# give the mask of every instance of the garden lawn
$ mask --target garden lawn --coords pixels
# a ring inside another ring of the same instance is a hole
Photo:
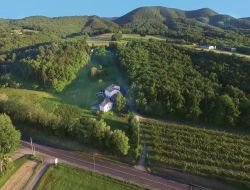
[[[77,190],[141,190],[146,189],[141,187],[109,177],[99,174],[83,170],[78,169],[73,167],[62,164],[57,165],[59,166],[51,166],[44,175],[39,182],[35,189],[38,190],[70,190],[68,189]]]
[[[53,113],[62,103],[74,104],[74,100],[76,104],[71,106],[76,106],[82,101],[83,104],[87,104],[85,99],[80,92],[85,93],[89,93],[89,98],[94,102],[98,99],[95,95],[95,89],[89,90],[86,86],[85,90],[75,88],[75,92],[76,94],[75,98],[79,100],[80,101],[77,101],[69,95],[74,92],[70,91],[65,92],[69,94],[62,96],[64,95],[53,95],[49,93],[40,91],[28,90],[22,89],[4,88],[0,88],[0,96],[1,94],[5,94],[7,95],[9,100],[25,101],[31,101],[34,105],[37,104],[41,106],[42,108],[48,112],[52,112]],[[127,130],[127,122],[126,118],[112,113],[107,113],[102,115],[102,117],[112,129],[118,129]],[[96,117],[95,113],[89,109],[81,108],[81,115],[85,117]],[[92,98],[91,96],[92,92],[94,94]],[[109,82],[105,83],[109,85]],[[71,90],[72,89],[74,91],[72,86]]]
[[[114,83],[115,84],[119,85],[124,86],[124,80],[121,73],[114,62],[114,60],[110,54],[107,58],[107,59],[106,63],[100,64],[93,60],[86,66],[82,68],[77,77],[59,96],[65,102],[71,104],[77,105],[88,109],[97,102],[98,96],[97,98],[96,94],[110,85]],[[90,68],[95,67],[102,71],[102,74],[98,75],[99,76],[91,77],[90,74]],[[99,69],[101,65],[102,69]]]

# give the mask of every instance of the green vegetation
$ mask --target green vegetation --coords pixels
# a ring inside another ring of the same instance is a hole
[[[112,35],[111,40],[114,41],[120,41],[122,38],[122,33],[120,32],[118,33],[116,33]]]
[[[107,33],[117,33],[120,31],[124,34],[138,34],[142,36],[149,35],[159,35],[179,43],[208,43],[227,46],[247,47],[250,45],[249,36],[249,31],[250,23],[249,19],[238,19],[225,15],[221,15],[210,9],[201,9],[193,11],[184,11],[176,9],[171,9],[163,7],[143,7],[132,11],[121,17],[114,19],[107,19],[94,16],[76,16],[52,18],[37,16],[16,20],[9,20],[1,19],[0,24],[0,52],[12,50],[17,48],[21,48],[37,44],[45,43],[53,41],[58,41],[62,39],[69,39],[89,36],[88,45],[108,45],[108,41],[112,41],[111,37],[106,41],[99,41],[92,37]]]
[[[63,164],[59,164],[58,166],[51,166],[45,174],[41,179],[35,189],[37,190],[41,190],[45,189],[50,190],[66,190],[74,188],[74,189],[83,190],[87,190],[85,189],[92,190],[122,190],[126,189],[133,190],[140,190],[147,189],[132,184],[115,179],[110,177],[95,173],[75,168],[75,167],[68,166]]]
[[[131,150],[132,157],[136,160],[139,158],[140,154],[141,147],[140,142],[141,144],[140,134],[140,130],[139,123],[135,117],[131,112],[128,116],[128,123],[129,127],[128,132],[128,136],[130,140]]]
[[[224,132],[210,130],[206,129],[168,123],[157,122],[152,120],[143,120],[140,125],[144,134],[144,142],[146,142],[148,151],[148,162],[149,166],[153,171],[163,173],[165,169],[170,168],[178,169],[189,173],[218,179],[222,179],[225,181],[235,180],[241,183],[249,182],[250,178],[249,162],[250,156],[250,148],[249,150],[250,137],[241,135],[232,134]]]
[[[116,97],[115,99],[115,103],[114,108],[115,112],[120,113],[124,112],[125,111],[126,103],[126,98],[119,92]]]
[[[76,75],[80,69],[88,63],[89,57],[89,49],[85,41],[86,40],[80,41],[77,42],[69,41],[58,43],[53,42],[48,44],[32,47],[10,53],[4,54],[2,55],[3,59],[2,62],[8,66],[12,72],[13,75],[17,75],[21,78],[27,79],[27,78],[35,80],[46,86],[52,87],[54,89],[58,92],[61,92],[70,82],[76,78]],[[11,57],[11,60],[8,58]]]
[[[36,128],[49,132],[60,137],[66,137],[74,139],[84,144],[94,146],[117,155],[122,154],[127,154],[129,148],[128,139],[125,133],[120,130],[117,130],[116,125],[114,125],[116,117],[112,117],[112,119],[107,119],[109,124],[113,124],[112,128],[106,124],[104,115],[102,120],[95,120],[96,116],[90,112],[68,104],[64,104],[60,102],[54,97],[47,93],[26,90],[10,89],[4,88],[6,89],[1,89],[1,96],[6,97],[1,99],[0,104],[0,111],[8,114],[17,122],[26,124],[30,126],[36,126]],[[126,130],[126,120],[117,118],[116,123],[123,122],[123,130]]]
[[[142,41],[132,41],[124,45],[116,45],[121,67],[126,73],[129,80],[130,86],[134,91],[135,99],[138,110],[145,114],[163,117],[179,118],[194,121],[200,121],[221,126],[241,126],[247,128],[250,126],[249,120],[250,116],[250,100],[247,95],[249,92],[249,70],[250,62],[248,59],[209,52],[203,52],[175,47],[165,42],[155,41],[144,42]]]
[[[10,161],[8,157],[8,154],[12,153],[19,147],[20,139],[20,132],[15,129],[9,116],[5,115],[6,114],[1,114],[0,117],[0,140],[1,138],[0,145],[0,176],[4,175],[8,167]],[[3,101],[7,100],[6,99],[6,97],[0,96],[1,99],[5,99]]]
[[[117,67],[115,58],[112,52],[107,50],[103,47],[95,49],[95,50],[92,56],[91,61],[88,65],[81,69],[76,78],[72,83],[65,88],[63,92],[58,95],[64,102],[71,104],[78,105],[85,108],[89,109],[93,105],[98,104],[96,93],[100,92],[113,83],[121,86],[125,86],[127,85],[123,75]],[[93,68],[97,68],[96,73],[92,77],[92,72]]]
[[[226,46],[236,46],[245,44],[249,44],[248,32],[244,30],[250,27],[250,22],[246,20],[236,19],[232,17],[224,15],[219,14],[210,9],[202,9],[191,11],[184,11],[176,9],[167,8],[163,7],[142,7],[132,11],[125,15],[116,19],[115,22],[121,26],[123,33],[134,33],[139,34],[143,36],[147,34],[164,36],[175,42],[182,43],[199,43],[222,44]],[[242,33],[233,30],[237,28]]]
[[[4,175],[0,175],[0,188],[4,185],[11,176],[24,164],[28,159],[27,157],[22,157],[16,160],[12,163],[10,164],[8,168],[5,172]]]

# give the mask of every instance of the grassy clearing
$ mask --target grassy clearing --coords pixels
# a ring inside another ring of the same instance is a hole
[[[102,90],[103,90],[108,86],[113,83],[123,86],[127,84],[126,83],[123,78],[122,74],[117,67],[114,61],[114,59],[112,53],[108,53],[107,59],[106,63],[101,64],[93,60],[85,67],[80,71],[77,77],[59,96],[62,100],[62,101],[67,103],[76,105],[89,109],[92,105],[96,103],[98,98],[97,99],[96,93],[101,91]],[[90,71],[92,67],[95,67],[102,71],[102,73],[94,77],[91,77],[91,75]]]
[[[8,97],[8,99],[20,101],[21,100],[25,101],[27,100],[32,102],[32,103],[40,105],[46,111],[51,113],[55,111],[58,107],[66,102],[69,104],[76,104],[75,107],[83,101],[83,105],[86,100],[82,94],[87,93],[89,94],[89,101],[90,103],[93,99],[93,102],[97,100],[97,98],[94,93],[99,91],[95,91],[95,88],[90,89],[86,87],[85,90],[87,91],[81,90],[83,89],[75,87],[76,88],[72,88],[72,91],[67,91],[66,95],[62,95],[58,96],[45,92],[30,90],[21,89],[5,88],[0,88],[0,94],[6,94]],[[126,130],[127,128],[127,121],[125,117],[116,115],[117,114],[111,113],[106,113],[108,114],[103,114],[102,117],[112,129],[119,129]],[[81,108],[81,115],[84,117],[91,117],[96,118],[96,113],[88,109],[82,108]],[[76,94],[75,98],[70,97],[70,93]],[[107,84],[111,84],[108,81]]]
[[[158,122],[151,120],[143,120],[141,124],[143,134],[143,139],[148,147],[148,163],[150,168],[154,171],[164,173],[164,168],[172,168],[198,175],[222,179],[230,179],[237,180],[243,183],[248,181],[250,181],[250,137],[211,130],[169,123]]]
[[[13,162],[13,166],[9,169],[8,169],[4,175],[0,177],[0,189],[8,180],[22,165],[29,160],[28,157],[23,157],[21,158],[20,158],[16,160]]]
[[[104,33],[106,34],[96,35],[98,36],[89,37],[87,40],[88,45],[90,46],[94,45],[95,46],[108,46],[111,41],[111,36],[112,38],[113,33]],[[137,34],[123,34],[123,39],[117,43],[125,43],[130,40],[147,40],[151,39],[165,41],[166,39],[162,37],[158,36],[147,35],[145,36],[141,36]]]
[[[57,165],[59,166],[53,166],[48,169],[48,170],[41,179],[35,189],[38,190],[67,190],[71,189],[86,190],[127,190],[125,189],[134,190],[139,190],[146,189],[141,187],[128,183],[109,177],[105,176],[95,173],[83,170],[78,169],[73,167],[61,164]]]

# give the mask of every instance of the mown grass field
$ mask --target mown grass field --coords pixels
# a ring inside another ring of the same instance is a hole
[[[95,46],[108,46],[111,41],[111,36],[112,38],[113,33],[104,33],[106,34],[96,35],[98,36],[89,37],[87,40],[88,45],[90,46],[94,45]],[[151,39],[165,41],[166,39],[159,36],[145,35],[147,36],[141,36],[137,34],[123,34],[123,39],[117,43],[125,43],[130,40],[147,40]]]
[[[39,105],[45,110],[48,112],[54,112],[58,107],[66,102],[69,104],[72,102],[68,102],[63,98],[67,98],[64,95],[64,97],[56,95],[51,94],[47,92],[38,91],[22,89],[4,88],[0,88],[0,95],[5,93],[8,97],[8,99],[15,100],[17,100],[17,102],[24,101],[31,101],[35,106],[35,104]],[[127,122],[126,118],[112,113],[107,113],[102,115],[102,118],[110,125],[112,129],[119,129],[126,130],[128,126],[127,127]],[[91,111],[90,109],[80,108],[82,117],[90,117],[95,118],[97,117],[95,113],[96,112]],[[82,96],[79,92],[79,98],[82,97],[84,102],[84,96]],[[76,91],[81,91],[81,89],[76,89]],[[92,97],[96,98],[95,93]],[[73,106],[78,106],[76,105],[72,105]]]
[[[113,60],[112,55],[109,55],[106,62],[101,64],[96,61],[92,60],[89,64],[80,71],[77,77],[59,96],[63,101],[67,103],[76,105],[89,109],[92,105],[96,103],[98,98],[96,94],[110,85],[114,83],[115,84],[123,86],[125,83],[121,73],[118,69]],[[95,67],[102,71],[102,74],[98,75],[94,77],[91,77],[91,71],[90,71],[92,67]]]
[[[1,188],[8,180],[24,163],[28,161],[28,158],[27,157],[23,157],[19,159],[18,159],[13,162],[13,166],[8,169],[3,176],[0,176],[0,190]]]
[[[206,129],[168,123],[164,123],[151,120],[143,120],[141,123],[143,138],[144,142],[147,144],[148,150],[148,163],[150,168],[155,172],[164,173],[164,170],[168,168],[177,169],[185,172],[208,177],[230,180],[230,179],[245,183],[250,181],[250,137],[246,136],[217,131]]]
[[[35,189],[38,190],[68,190],[72,189],[83,190],[142,190],[146,188],[144,188],[128,183],[109,177],[105,176],[95,173],[83,170],[78,169],[73,167],[61,164],[57,165],[59,166],[54,166],[50,167],[41,179]]]

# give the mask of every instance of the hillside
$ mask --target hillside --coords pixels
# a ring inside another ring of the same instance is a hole
[[[0,19],[0,51],[6,51],[18,47],[18,48],[45,42],[56,41],[67,38],[72,38],[84,35],[85,36],[95,36],[101,34],[121,31],[126,34],[155,35],[159,35],[182,42],[203,43],[218,44],[218,42],[227,46],[249,46],[250,42],[249,38],[250,34],[250,23],[249,18],[237,19],[228,15],[222,15],[208,8],[206,8],[190,11],[186,11],[177,9],[162,7],[141,7],[130,12],[123,16],[116,18],[103,18],[96,16],[76,16],[56,17],[52,18],[41,16],[34,16],[16,20]]]
[[[238,29],[245,28],[243,29],[250,28],[250,23],[246,22],[246,21],[241,19],[237,19],[227,15],[221,15],[214,11],[208,8],[205,8],[192,11],[184,11],[182,10],[163,7],[143,7],[136,9],[125,15],[116,19],[115,18],[115,22],[120,25],[124,25],[138,22],[143,22],[147,20],[153,21],[159,23],[166,25],[169,28],[173,29],[175,25],[187,23],[193,21],[197,25],[203,24],[203,26],[209,25],[224,28],[226,29],[231,28],[235,29],[236,28]]]

